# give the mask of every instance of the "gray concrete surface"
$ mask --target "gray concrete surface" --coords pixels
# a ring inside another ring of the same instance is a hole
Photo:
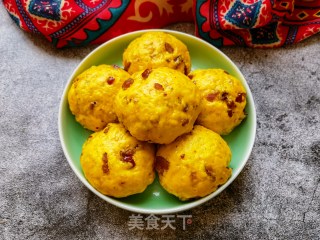
[[[243,171],[230,187],[216,198],[197,208],[183,213],[192,215],[192,221],[184,231],[181,222],[175,223],[176,231],[169,228],[162,230],[129,230],[128,224],[131,213],[108,204],[89,192],[77,178],[67,163],[60,145],[57,126],[58,107],[65,83],[73,70],[83,57],[96,47],[92,46],[78,49],[56,50],[44,39],[19,30],[9,17],[1,4],[0,9],[0,186],[0,239],[190,239],[319,239],[320,225],[320,95],[320,38],[319,34],[297,45],[283,48],[266,50],[241,48],[221,48],[224,52],[237,64],[249,83],[255,99],[258,119],[257,137],[251,157]],[[193,33],[193,26],[182,24],[171,28]]]

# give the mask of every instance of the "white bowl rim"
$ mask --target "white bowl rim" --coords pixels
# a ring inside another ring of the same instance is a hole
[[[201,205],[217,196],[229,186],[237,177],[243,169],[247,162],[251,154],[254,145],[256,134],[256,111],[253,96],[246,80],[238,68],[228,56],[223,53],[223,52],[207,42],[195,36],[186,33],[173,30],[161,29],[149,29],[145,30],[140,30],[127,33],[114,38],[102,44],[88,54],[77,66],[72,73],[67,82],[64,89],[59,108],[58,123],[59,137],[64,154],[71,168],[84,185],[93,193],[102,199],[115,206],[133,212],[143,214],[170,214],[185,211]],[[77,70],[87,58],[94,54],[102,48],[122,38],[132,35],[141,34],[153,31],[158,31],[170,33],[183,36],[194,39],[211,48],[212,48],[228,60],[238,74],[245,81],[241,83],[244,84],[247,90],[247,97],[252,104],[252,110],[251,114],[253,119],[253,124],[251,131],[252,136],[250,137],[249,146],[246,152],[245,159],[237,170],[232,175],[226,183],[220,187],[214,192],[205,197],[193,201],[189,203],[186,203],[181,206],[165,209],[144,209],[139,207],[129,206],[125,203],[122,203],[117,200],[102,194],[92,187],[82,174],[79,173],[79,172],[73,163],[65,145],[63,136],[62,125],[62,114],[65,100],[68,93],[68,90],[71,83]]]

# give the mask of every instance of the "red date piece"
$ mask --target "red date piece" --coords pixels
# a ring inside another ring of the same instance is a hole
[[[216,180],[215,172],[213,168],[210,166],[205,166],[205,171],[208,176],[214,181]]]
[[[124,66],[124,70],[127,71],[128,71],[129,67],[130,69],[131,63],[132,62],[125,62]]]
[[[121,157],[121,161],[131,163],[132,167],[131,168],[135,167],[135,165],[136,165],[134,160],[133,157],[135,151],[132,149],[127,149],[125,150],[120,152]]]
[[[164,175],[162,174],[169,169],[169,163],[166,159],[161,156],[157,156],[156,159],[156,163],[155,167],[157,171],[160,175]]]
[[[233,109],[236,108],[236,103],[235,105],[234,101],[229,101],[228,103],[227,101],[227,106],[229,109]]]
[[[158,83],[155,83],[154,86],[155,89],[158,90],[163,91],[164,89],[162,85]]]
[[[92,102],[90,104],[90,108],[92,111],[97,103],[96,101]]]
[[[241,103],[245,100],[246,94],[247,93],[238,93],[238,94],[235,101],[239,103]]]
[[[102,167],[102,171],[107,174],[109,173],[108,160],[108,158],[107,153],[104,153],[102,157],[103,164]]]
[[[168,43],[165,43],[165,48],[167,52],[172,53],[174,52],[174,48]]]
[[[148,77],[151,72],[151,70],[149,69],[147,69],[141,74],[143,79],[149,78]]]
[[[228,93],[227,92],[223,92],[221,96],[221,100],[224,101],[226,101],[228,98]]]
[[[130,78],[125,81],[124,82],[122,85],[122,89],[126,90],[127,89],[133,84],[134,80],[131,78]]]
[[[110,86],[111,85],[114,83],[115,79],[114,77],[108,77],[107,82]]]
[[[216,100],[217,97],[219,93],[217,92],[215,93],[209,93],[206,97],[207,101],[212,102],[215,100]]]
[[[184,119],[182,123],[182,126],[186,126],[189,122],[189,119]]]
[[[183,112],[188,112],[189,108],[189,107],[188,103],[183,109]]]

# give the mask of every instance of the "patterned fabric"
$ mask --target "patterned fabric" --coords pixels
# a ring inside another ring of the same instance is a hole
[[[225,45],[240,45],[254,47],[277,47],[298,42],[320,31],[320,0],[314,0],[190,0],[167,0],[161,1],[153,0],[31,0],[3,0],[4,5],[14,22],[24,30],[43,35],[57,47],[74,46],[81,46],[89,44],[98,44],[125,33],[141,29],[160,28],[178,22],[194,21],[196,26],[196,35],[218,47]]]
[[[278,47],[298,42],[320,31],[320,0],[205,0],[199,1],[196,1],[196,21],[197,35],[203,38],[209,42],[219,47],[225,45],[239,45],[253,47]]]

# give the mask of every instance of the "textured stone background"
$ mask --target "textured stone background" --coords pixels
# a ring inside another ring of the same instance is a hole
[[[67,79],[80,60],[96,47],[91,46],[86,48],[61,50],[54,49],[47,41],[39,37],[20,31],[9,17],[1,4],[0,9],[0,159],[0,239],[178,239],[319,239],[320,225],[320,113],[320,38],[319,34],[297,45],[280,49],[267,50],[239,48],[221,48],[224,52],[236,63],[246,78],[255,98],[258,120],[258,127],[255,145],[249,161],[243,171],[230,187],[216,198],[197,208],[183,213],[192,215],[193,221],[184,232],[181,224],[177,222],[175,231],[168,228],[164,230],[129,230],[127,225],[131,213],[108,204],[89,192],[72,171],[65,158],[60,145],[57,126],[58,106]],[[194,25],[180,24],[171,28],[192,33]]]

